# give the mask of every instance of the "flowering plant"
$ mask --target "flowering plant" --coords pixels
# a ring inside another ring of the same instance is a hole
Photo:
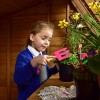
[[[64,46],[68,46],[67,47],[70,51],[73,54],[70,57],[61,61],[60,62],[60,63],[69,64],[73,65],[75,69],[75,75],[74,73],[75,78],[78,78],[88,80],[95,80],[96,78],[96,74],[99,74],[100,72],[100,67],[99,69],[100,63],[100,45],[100,24],[96,19],[91,16],[90,16],[87,14],[82,14],[75,12],[77,13],[72,14],[69,18],[70,18],[70,22],[67,22],[65,19],[61,21],[60,20],[58,26],[61,28],[65,28],[67,29],[65,42]],[[88,4],[90,9],[95,10],[96,14],[94,15],[100,15],[100,7],[99,2],[92,2]]]

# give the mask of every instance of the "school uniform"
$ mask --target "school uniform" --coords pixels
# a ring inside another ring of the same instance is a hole
[[[30,62],[31,60],[32,59],[40,54],[38,53],[42,53],[41,54],[45,55],[43,52],[38,52],[33,48],[30,46],[29,45],[26,49],[19,53],[16,60],[15,69],[14,76],[14,80],[18,87],[18,100],[28,100],[26,99],[42,85],[40,84],[42,84],[46,81],[45,79],[42,83],[40,80],[40,74],[37,74],[38,66],[34,67],[32,66]],[[46,68],[46,73],[47,79],[52,75],[57,73],[58,71],[55,65],[53,68],[49,68],[47,63]]]

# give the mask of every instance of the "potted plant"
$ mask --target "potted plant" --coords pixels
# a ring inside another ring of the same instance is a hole
[[[60,80],[65,82],[69,82],[73,81],[73,73],[74,69],[71,63],[71,61],[74,65],[75,64],[79,61],[78,60],[76,52],[74,55],[74,52],[71,56],[71,57],[68,58],[60,61],[56,60],[55,62],[59,64],[59,78]]]
[[[78,86],[77,96],[77,100],[98,100],[99,89],[97,81],[97,74],[100,74],[100,39],[100,23],[92,17],[87,14],[83,14],[81,15],[78,13],[74,13],[74,14],[70,16],[70,23],[64,20],[59,22],[58,26],[60,26],[62,28],[67,28],[66,38],[65,41],[66,41],[65,44],[72,54],[70,57],[61,61],[57,61],[60,63],[69,64],[73,66],[74,70],[74,77],[76,84],[76,86]],[[91,2],[93,3],[89,3],[89,7],[95,9],[96,9],[96,15],[99,15],[100,11],[100,7],[99,2]],[[95,93],[91,91],[92,86],[94,90],[92,90],[96,92]],[[83,84],[85,84],[85,88],[83,88]],[[80,88],[85,90],[80,91]],[[90,29],[87,27],[88,25],[90,28]],[[93,86],[94,82],[96,84]],[[86,88],[89,87],[89,89]],[[85,91],[85,93],[82,92]],[[90,97],[89,95],[90,93]]]

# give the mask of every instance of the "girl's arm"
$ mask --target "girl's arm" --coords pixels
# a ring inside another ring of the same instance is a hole
[[[15,68],[14,79],[16,83],[20,85],[24,85],[28,84],[28,83],[32,77],[36,75],[37,67],[36,66],[34,67],[31,65],[30,60],[31,59],[33,58],[29,58],[21,54],[19,55],[18,56],[16,62]]]

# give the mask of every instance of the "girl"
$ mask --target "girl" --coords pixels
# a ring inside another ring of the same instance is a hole
[[[45,51],[48,46],[50,45],[50,41],[52,37],[53,33],[53,29],[54,27],[51,23],[42,21],[39,21],[34,23],[30,32],[30,36],[28,41],[26,49],[22,51],[18,54],[16,62],[14,75],[14,79],[18,87],[19,94],[18,95],[18,100],[25,100],[34,92],[39,88],[41,84],[47,80],[50,76],[57,73],[58,71],[58,66],[55,65],[54,67],[50,68],[48,67],[48,63],[53,59],[56,57],[54,56],[45,55],[44,51]]]

